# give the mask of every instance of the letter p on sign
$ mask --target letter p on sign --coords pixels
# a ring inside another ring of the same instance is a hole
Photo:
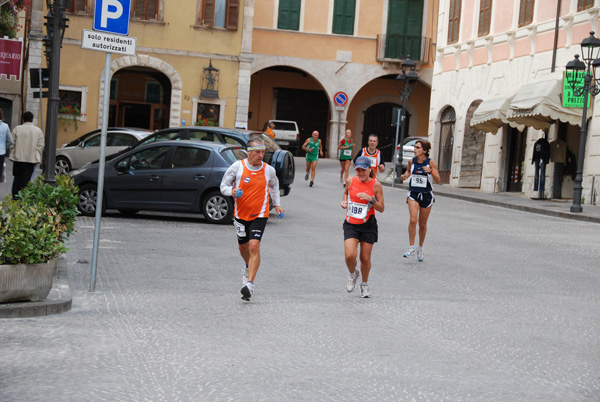
[[[129,25],[129,18],[131,7],[131,0],[96,0],[95,5],[94,13],[93,30],[102,31],[115,34],[128,35]]]
[[[117,0],[104,0],[102,3],[101,20],[101,24],[100,24],[102,28],[107,28],[108,18],[115,20],[122,16],[123,12],[123,7],[121,3]]]

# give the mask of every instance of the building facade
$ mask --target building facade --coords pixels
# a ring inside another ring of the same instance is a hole
[[[401,72],[401,63],[407,56],[416,61],[420,80],[407,105],[409,117],[407,135],[426,135],[437,17],[434,0],[255,0],[252,36],[252,53],[248,125],[252,129],[263,129],[268,119],[297,120],[302,142],[318,129],[328,157],[337,157],[337,143],[348,127],[352,130],[355,142],[359,146],[365,146],[370,133],[378,134],[385,161],[391,161],[395,137],[395,128],[391,126],[393,108],[401,105],[395,77]],[[334,95],[339,92],[346,93],[348,102],[340,107],[334,101]]]
[[[579,44],[598,28],[599,0],[440,0],[437,53],[432,82],[433,87],[429,120],[429,136],[434,145],[436,159],[445,182],[453,186],[476,188],[489,192],[513,191],[536,198],[568,199],[573,197],[573,189],[580,144],[581,107],[567,107],[562,101],[567,95],[563,79],[566,64],[581,52]],[[584,161],[582,202],[594,204],[600,187],[597,177],[600,173],[600,142],[597,100],[593,97],[588,111],[589,125]],[[550,157],[544,171],[533,157],[539,139],[545,139],[551,147]]]
[[[110,89],[109,126],[139,127],[153,130],[168,127],[199,124],[234,127],[236,119],[240,61],[242,57],[242,26],[243,0],[182,0],[175,2],[160,0],[132,0],[131,5],[129,36],[137,39],[136,56],[112,55],[110,68],[111,78],[109,85],[104,82],[105,53],[81,48],[82,30],[92,30],[94,0],[65,0],[68,23],[61,51],[58,145],[101,126],[103,116],[102,103],[104,91]],[[42,66],[46,66],[41,39],[38,34],[39,56]],[[28,95],[33,109],[40,109],[38,102]],[[44,3],[43,14],[48,13]],[[31,42],[36,42],[36,37],[32,36]]]

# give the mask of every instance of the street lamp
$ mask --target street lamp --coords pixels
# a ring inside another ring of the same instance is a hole
[[[575,58],[566,65],[566,78],[573,91],[573,94],[578,97],[583,95],[583,107],[579,151],[573,198],[573,203],[569,211],[575,213],[580,213],[584,210],[581,205],[582,191],[582,179],[587,133],[587,114],[588,102],[590,95],[595,96],[600,92],[595,75],[596,69],[600,64],[598,50],[600,50],[600,40],[594,36],[595,32],[591,31],[589,37],[585,39],[581,42],[581,52],[584,61],[579,60],[579,55],[575,55]],[[583,75],[583,86],[581,86],[581,78]],[[594,78],[594,82],[592,85],[592,78]]]
[[[406,60],[402,62],[402,73],[396,77],[398,88],[402,101],[402,106],[397,115],[394,154],[398,148],[399,139],[400,141],[400,147],[398,160],[393,162],[393,185],[402,183],[402,181],[397,174],[397,163],[402,170],[403,151],[403,147],[402,143],[405,136],[406,116],[406,108],[408,100],[418,81],[419,77],[415,70],[416,64],[408,54]],[[399,125],[401,129],[400,140],[398,135]]]

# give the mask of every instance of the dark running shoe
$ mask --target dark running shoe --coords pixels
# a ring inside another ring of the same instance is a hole
[[[242,299],[246,301],[250,301],[250,299],[253,293],[254,285],[250,282],[249,282],[241,289]]]

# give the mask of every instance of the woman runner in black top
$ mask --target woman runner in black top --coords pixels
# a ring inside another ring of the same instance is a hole
[[[408,161],[408,166],[406,171],[401,177],[402,180],[410,179],[407,201],[410,217],[408,229],[410,247],[404,255],[407,259],[416,253],[419,261],[423,261],[423,246],[427,230],[427,223],[434,200],[432,184],[432,179],[439,183],[440,179],[439,173],[436,162],[429,158],[429,153],[431,146],[429,142],[424,140],[418,140],[414,146],[414,158]],[[414,246],[417,229],[417,222],[419,225],[419,247]]]

